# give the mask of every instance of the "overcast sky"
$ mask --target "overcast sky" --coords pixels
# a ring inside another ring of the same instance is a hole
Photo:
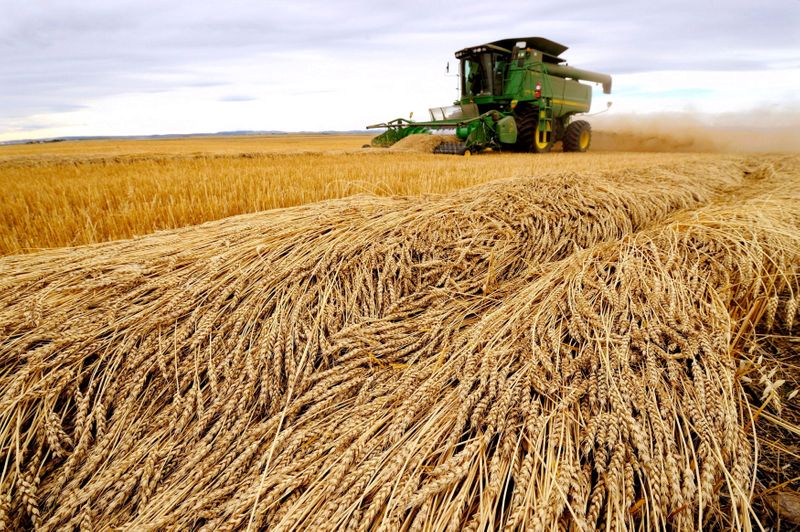
[[[0,0],[0,140],[75,135],[117,135],[208,132],[232,130],[348,130],[413,112],[424,119],[427,107],[451,104],[457,96],[457,78],[445,76],[445,65],[460,48],[502,38],[539,35],[570,46],[564,55],[571,65],[614,75],[614,93],[609,97],[595,90],[594,112],[614,101],[611,113],[693,111],[712,113],[742,113],[771,106],[794,110],[800,109],[800,0],[650,0],[533,2],[329,0],[247,1],[52,0],[30,1]]]

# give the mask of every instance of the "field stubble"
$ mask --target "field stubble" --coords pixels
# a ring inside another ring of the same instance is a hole
[[[549,159],[575,165],[533,177],[502,180],[443,195],[381,198],[367,195],[237,217],[132,240],[0,258],[0,442],[7,465],[0,478],[1,518],[9,527],[243,528],[466,529],[563,526],[696,529],[711,526],[750,529],[752,500],[765,494],[758,445],[781,444],[757,439],[763,423],[792,434],[797,406],[787,395],[798,383],[787,354],[767,349],[764,334],[790,335],[797,318],[800,254],[800,162],[796,157],[670,156],[670,163],[652,157],[605,157],[603,170],[590,168],[599,158],[543,158],[485,157],[448,162],[440,174],[444,188],[453,173],[506,169],[532,176]],[[368,164],[390,163],[389,175],[409,166],[427,176],[441,159],[373,153]],[[777,461],[797,453],[787,441]]]

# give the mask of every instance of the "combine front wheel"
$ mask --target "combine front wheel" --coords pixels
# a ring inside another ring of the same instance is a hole
[[[518,132],[517,137],[517,142],[513,145],[515,150],[519,151],[541,153],[549,152],[553,144],[553,137],[552,132],[548,135],[542,135],[543,140],[540,140],[538,109],[526,104],[520,104],[515,111],[515,119]]]
[[[591,127],[589,123],[583,120],[579,120],[569,124],[564,135],[563,144],[564,151],[573,152],[586,152],[591,144]]]
[[[537,153],[546,153],[550,151],[554,143],[553,138],[552,132],[541,133],[539,128],[537,124],[533,141],[533,151]]]
[[[537,117],[537,111],[528,104],[519,104],[515,110],[514,117],[517,129],[517,140],[513,147],[513,151],[528,152],[532,151],[532,144],[535,137]]]

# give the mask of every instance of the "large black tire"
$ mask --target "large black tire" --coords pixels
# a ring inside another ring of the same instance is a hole
[[[591,125],[586,121],[580,119],[569,124],[566,129],[563,140],[563,148],[565,152],[586,152],[589,148],[591,144]]]
[[[537,123],[537,111],[529,105],[524,103],[518,105],[514,112],[514,117],[517,129],[517,140],[513,147],[513,151],[528,152],[532,151]]]
[[[543,153],[549,152],[553,144],[553,139],[545,145],[538,145],[536,141],[538,122],[538,108],[533,107],[528,104],[522,103],[517,106],[514,113],[517,129],[517,141],[513,146],[514,151]]]

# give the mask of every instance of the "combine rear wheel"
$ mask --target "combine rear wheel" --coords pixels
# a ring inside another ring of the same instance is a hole
[[[586,152],[591,144],[591,127],[589,123],[583,120],[579,120],[569,124],[564,135],[563,144],[564,151],[573,152]]]

